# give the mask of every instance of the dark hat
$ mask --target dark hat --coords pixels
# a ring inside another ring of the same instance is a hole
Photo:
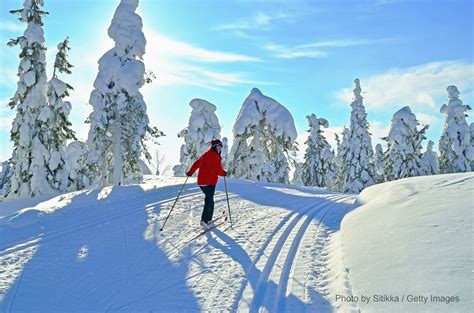
[[[217,139],[213,139],[211,142],[211,146],[215,146],[218,145],[222,147],[223,146],[221,140]]]

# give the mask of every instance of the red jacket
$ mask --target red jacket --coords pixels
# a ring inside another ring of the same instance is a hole
[[[218,176],[226,176],[226,172],[222,168],[220,155],[211,148],[199,157],[201,158],[197,159],[187,173],[191,176],[199,167],[199,171],[197,181],[197,185],[210,185],[214,186],[217,184]]]

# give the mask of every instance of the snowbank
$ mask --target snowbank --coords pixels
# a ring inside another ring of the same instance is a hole
[[[472,243],[473,233],[474,173],[469,173],[419,177],[404,179],[367,188],[361,193],[355,204],[357,208],[345,217],[341,226],[341,233],[345,264],[349,272],[349,277],[352,287],[353,299],[340,299],[339,301],[356,301],[362,312],[468,312],[472,310],[474,256]]]

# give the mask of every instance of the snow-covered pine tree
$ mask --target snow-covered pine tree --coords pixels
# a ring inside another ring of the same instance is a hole
[[[447,87],[448,97],[447,103],[442,105],[440,112],[445,114],[445,122],[443,132],[439,142],[439,153],[440,151],[439,164],[441,173],[445,173],[466,172],[471,171],[471,167],[470,162],[474,160],[474,151],[471,140],[470,128],[466,121],[466,111],[471,109],[469,105],[463,105],[463,103],[459,98],[459,92],[456,86],[451,85]]]
[[[228,143],[228,139],[227,137],[223,137],[222,140],[223,148],[222,146],[221,155],[223,168],[226,169],[227,167],[227,163],[229,150]]]
[[[72,139],[76,140],[75,133],[71,128],[71,123],[68,118],[71,108],[71,102],[63,100],[69,95],[69,91],[74,88],[58,78],[57,73],[63,73],[70,74],[73,66],[67,60],[67,52],[70,50],[68,37],[57,45],[58,51],[55,58],[53,76],[48,83],[48,99],[51,110],[51,115],[46,116],[41,119],[49,124],[50,131],[43,133],[46,148],[51,156],[49,164],[49,169],[52,176],[52,185],[61,192],[67,191],[69,185],[74,186],[78,185],[69,177],[69,173],[66,165],[67,161],[66,151],[65,150],[67,141]]]
[[[90,171],[87,161],[88,155],[88,151],[86,143],[81,141],[71,141],[67,146],[65,150],[66,152],[66,167],[70,181],[68,189],[69,191],[80,190],[90,185],[90,179],[89,181]]]
[[[439,173],[439,169],[438,158],[437,153],[433,151],[434,142],[430,140],[429,140],[426,151],[423,154],[421,161],[423,164],[425,171],[425,175],[434,175]]]
[[[123,179],[138,180],[142,179],[142,171],[140,167],[140,158],[143,153],[147,161],[152,159],[145,143],[149,139],[156,139],[164,134],[154,127],[150,127],[144,100],[139,90],[147,80],[145,78],[145,68],[142,58],[145,52],[146,41],[142,29],[142,18],[135,12],[138,6],[138,0],[122,0],[116,10],[107,34],[115,41],[115,46],[104,54],[98,62],[99,70],[89,102],[93,106],[93,111],[86,122],[91,124],[87,142],[90,153],[88,162],[92,164],[94,176],[93,180],[102,185],[113,181],[115,185],[120,185]]]
[[[305,186],[314,186],[323,187],[327,186],[326,177],[331,172],[333,172],[332,161],[333,157],[330,146],[323,134],[321,126],[326,128],[330,126],[327,120],[322,118],[318,118],[313,114],[306,116],[310,128],[308,129],[309,135],[305,143],[307,147],[304,157],[304,162],[302,172],[302,179]]]
[[[360,80],[355,78],[354,99],[351,105],[352,109],[351,114],[348,138],[349,148],[344,158],[343,168],[338,172],[344,176],[341,192],[352,192],[356,193],[375,183],[374,177],[373,153],[370,134],[368,130],[369,124],[367,120],[367,116],[363,102],[363,98],[361,94]]]
[[[234,141],[228,156],[227,160],[228,164],[227,169],[228,169],[228,173],[235,177],[247,177],[249,169],[250,169],[249,160],[247,156],[249,149],[247,142],[246,136],[234,136]]]
[[[1,163],[0,182],[0,195],[4,195],[8,192],[8,188],[12,173],[12,168],[9,161],[5,161]]]
[[[337,175],[335,161],[335,154],[330,145],[328,144],[324,149],[322,154],[322,158],[327,161],[325,163],[326,167],[325,184],[328,190],[332,190],[335,188]]]
[[[289,183],[289,165],[288,160],[294,158],[297,149],[294,143],[296,139],[297,134],[293,118],[288,110],[282,105],[272,98],[265,96],[256,88],[254,88],[244,102],[238,116],[233,129],[234,139],[234,143],[229,154],[229,172],[234,176],[252,180],[285,183]]]
[[[189,120],[188,126],[179,133],[178,137],[184,138],[185,143],[182,145],[181,149],[180,164],[174,167],[173,168],[175,176],[184,176],[186,172],[201,155],[210,148],[210,144],[213,139],[220,139],[221,137],[220,133],[221,129],[218,119],[215,113],[216,109],[216,106],[202,99],[193,99],[189,104],[192,108],[191,114]]]
[[[474,152],[474,122],[469,125],[470,131],[470,135],[471,147],[470,151]],[[471,160],[471,170],[473,170],[474,168],[474,157],[472,157]]]
[[[54,174],[49,167],[52,155],[47,148],[51,128],[48,122],[48,118],[54,115],[48,105],[47,96],[48,85],[46,74],[46,62],[43,25],[43,17],[48,13],[42,10],[43,0],[25,0],[22,9],[9,11],[13,14],[19,14],[19,20],[28,24],[23,35],[10,41],[7,45],[12,46],[19,45],[21,49],[18,73],[19,80],[17,84],[17,91],[9,103],[10,108],[16,109],[17,113],[12,124],[11,137],[13,144],[13,151],[11,160],[13,168],[8,188],[8,198],[20,198],[45,194],[53,194],[58,187],[54,182]]]
[[[304,185],[302,178],[303,163],[301,162],[299,162],[295,164],[295,168],[293,173],[293,177],[291,181],[292,184],[295,185],[300,186]]]
[[[378,183],[383,183],[384,181],[384,163],[383,150],[381,145],[380,143],[376,145],[375,150],[374,158],[375,176],[375,182]]]
[[[338,191],[343,191],[344,182],[346,175],[345,171],[346,167],[345,162],[346,164],[346,159],[348,155],[349,147],[349,129],[344,126],[342,133],[342,139],[340,139],[339,135],[335,133],[335,137],[337,145],[337,154],[334,161],[336,176],[335,184],[334,185],[333,190]]]
[[[409,107],[405,106],[394,114],[392,119],[390,131],[388,136],[383,138],[387,143],[387,149],[384,155],[384,175],[386,181],[390,181],[408,177],[425,175],[424,165],[421,161],[422,156],[421,149],[421,142],[426,138],[424,135],[428,127],[427,125],[418,130],[417,127],[419,124],[415,116],[411,111]]]

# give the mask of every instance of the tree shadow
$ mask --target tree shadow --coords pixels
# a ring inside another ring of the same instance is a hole
[[[170,261],[165,252],[144,237],[144,231],[148,225],[147,207],[158,201],[169,199],[177,195],[180,185],[162,187],[156,192],[146,192],[137,185],[131,186],[114,187],[103,197],[99,194],[104,190],[93,190],[75,196],[68,205],[52,214],[46,214],[36,210],[31,210],[19,215],[0,225],[0,258],[7,257],[12,263],[23,256],[25,249],[34,249],[24,261],[15,263],[19,270],[18,277],[8,286],[4,298],[0,303],[0,311],[40,311],[44,312],[59,311],[77,312],[94,311],[138,311],[142,310],[179,311],[199,311],[199,306],[193,293],[186,284],[189,278],[187,264],[176,264]],[[194,186],[189,185],[183,193],[185,195],[193,192]],[[30,242],[23,246],[16,245],[25,242]]]
[[[321,188],[314,189],[310,187],[305,187],[273,183],[255,182],[237,179],[228,179],[228,191],[229,195],[234,194],[241,198],[262,206],[276,207],[288,210],[289,214],[288,219],[291,215],[301,213],[306,205],[315,206],[317,205],[334,204],[344,196],[353,196],[355,200],[356,194],[343,194],[335,192],[327,191]],[[336,205],[331,207],[331,211],[335,214],[331,214],[331,218],[326,218],[321,222],[332,231],[336,231],[340,229],[340,225],[342,220],[345,215],[354,209],[353,203],[340,202]],[[223,182],[219,181],[216,190],[223,192],[225,189]],[[305,215],[314,213],[312,210],[306,210]],[[244,217],[252,218],[252,215],[243,214]],[[293,194],[286,191],[292,190],[297,192]],[[242,222],[246,221],[236,221],[236,223]]]
[[[123,311],[158,310],[167,312],[186,311],[200,311],[199,302],[187,283],[192,277],[188,276],[189,266],[193,256],[190,249],[185,248],[182,252],[187,258],[175,263],[157,243],[146,239],[144,233],[150,226],[149,210],[161,216],[166,215],[160,201],[173,201],[182,185],[165,186],[152,191],[146,191],[136,185],[99,189],[93,189],[71,196],[67,205],[51,214],[33,209],[1,221],[0,226],[0,261],[9,255],[18,271],[18,275],[7,288],[4,299],[0,301],[0,311]],[[229,193],[261,205],[282,207],[290,212],[274,230],[273,235],[295,214],[303,214],[298,205],[302,201],[332,201],[316,197],[320,191],[308,192],[304,188],[285,185],[258,183],[229,179]],[[248,284],[273,293],[279,288],[274,282],[257,283],[261,274],[244,249],[224,233],[217,231],[218,236],[226,245],[210,239],[210,245],[223,251],[244,268]],[[322,308],[330,305],[324,297],[315,291],[310,291],[310,298]],[[192,181],[186,185],[181,198],[202,193]],[[285,300],[287,307],[298,308],[305,303],[290,294]],[[169,221],[179,229],[184,226],[178,214]],[[330,228],[338,229],[342,218],[327,222]],[[307,193],[309,197],[299,194],[294,195],[282,192],[281,188]],[[269,310],[274,309],[262,300],[255,299]],[[242,296],[244,285],[236,296],[236,300]],[[26,256],[24,251],[31,248],[35,250]],[[223,185],[220,181],[217,189],[223,192]],[[152,222],[157,225],[163,220]]]
[[[225,243],[223,244],[218,241],[209,234],[208,237],[208,243],[215,248],[220,250],[225,254],[232,258],[235,262],[239,263],[244,271],[246,279],[235,296],[231,311],[235,312],[239,310],[239,302],[245,300],[241,298],[248,283],[254,292],[254,297],[246,304],[249,308],[249,312],[259,312],[263,307],[269,312],[279,312],[290,311],[286,308],[292,307],[291,311],[298,312],[304,311],[307,304],[300,299],[291,294],[287,296],[283,294],[282,298],[273,303],[268,303],[264,295],[277,295],[278,285],[272,281],[256,267],[256,262],[260,258],[256,258],[255,263],[250,257],[244,249],[233,239],[222,231],[216,229],[212,232]],[[330,303],[324,297],[314,290],[310,291],[312,301],[317,302],[322,310],[319,312],[326,312],[324,308],[328,308],[328,312],[332,311]]]

